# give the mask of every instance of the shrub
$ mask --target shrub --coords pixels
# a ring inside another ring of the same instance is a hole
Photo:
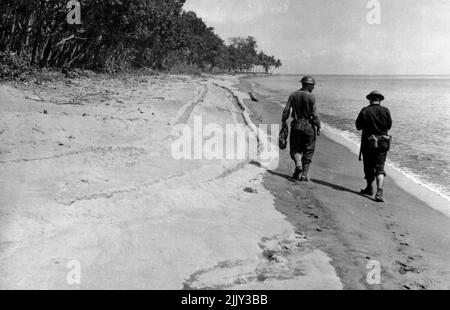
[[[15,53],[9,52],[10,51],[2,52],[0,50],[0,78],[5,79],[12,78],[16,78],[23,74],[28,72],[31,70],[31,66],[26,61],[21,58]]]

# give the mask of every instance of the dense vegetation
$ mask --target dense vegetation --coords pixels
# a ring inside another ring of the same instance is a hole
[[[183,70],[183,68],[197,68],[203,71],[227,71],[231,72],[258,71],[268,72],[281,66],[280,61],[259,51],[254,38],[234,38],[226,43],[194,13],[183,11],[184,0],[81,0],[81,25],[70,25],[67,21],[67,0],[0,0],[0,76],[10,74],[20,67],[35,66],[67,69],[80,68],[111,72],[135,68],[149,68],[157,70]]]

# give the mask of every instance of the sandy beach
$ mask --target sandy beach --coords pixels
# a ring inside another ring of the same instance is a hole
[[[229,124],[253,125],[280,123],[281,108],[257,94],[259,102],[252,102],[246,93],[253,90],[248,82],[235,76],[125,76],[114,78],[95,75],[88,77],[45,82],[40,85],[8,83],[0,86],[0,289],[197,289],[450,289],[450,218],[431,206],[432,194],[422,200],[404,190],[406,180],[389,178],[386,185],[387,204],[378,204],[358,194],[363,182],[361,164],[350,150],[327,137],[327,132],[320,138],[309,184],[293,183],[290,178],[293,166],[287,152],[281,152],[279,169],[269,171],[251,160],[176,160],[171,152],[175,124],[192,126],[196,116],[202,116],[203,122],[225,126]],[[381,263],[381,284],[367,284],[367,263],[374,260]],[[74,285],[66,281],[73,261],[80,262],[81,282]],[[245,116],[248,110],[251,123]]]
[[[358,161],[358,155],[346,141],[326,128],[318,141],[317,150],[312,169],[312,182],[306,185],[292,183],[291,178],[294,166],[287,151],[281,153],[279,169],[265,174],[264,185],[276,198],[277,210],[284,214],[290,223],[310,237],[312,243],[330,255],[333,259],[332,264],[336,269],[345,289],[450,289],[450,268],[447,263],[450,252],[450,219],[448,215],[448,201],[412,181],[391,167],[387,167],[388,177],[386,187],[387,203],[380,204],[359,194],[360,189],[365,185],[362,163]],[[259,102],[245,101],[252,113],[255,122],[279,122],[280,107],[266,100],[264,96],[258,95]],[[381,269],[381,285],[369,285],[366,280],[369,270],[367,265],[372,260],[379,261]],[[246,79],[240,86],[241,91],[255,91]]]
[[[173,126],[177,124],[191,125],[195,116],[202,115],[205,123],[226,124],[244,123],[243,112],[229,91],[217,85],[238,82],[234,77],[230,80],[197,78],[185,76],[127,77],[115,79],[97,77],[46,83],[42,85],[1,85],[2,130],[1,141],[1,222],[0,287],[6,289],[201,289],[209,288],[242,289],[254,288],[279,289],[323,288],[338,289],[342,287],[328,256],[312,245],[306,236],[298,232],[275,207],[275,197],[262,186],[265,171],[246,161],[222,160],[175,160],[171,153]],[[79,285],[68,285],[67,278],[73,260],[81,265],[81,280]]]

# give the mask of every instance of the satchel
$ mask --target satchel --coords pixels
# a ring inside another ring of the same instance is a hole
[[[371,149],[383,151],[389,151],[391,146],[392,136],[386,135],[372,135],[367,138],[367,144],[366,144],[368,149]]]
[[[299,120],[294,120],[292,123],[292,129],[295,130],[303,132],[303,133],[313,135],[315,132],[314,128],[310,120],[304,119],[297,119]]]
[[[279,135],[279,147],[281,150],[285,150],[287,148],[289,131],[287,124],[283,124],[282,128]]]

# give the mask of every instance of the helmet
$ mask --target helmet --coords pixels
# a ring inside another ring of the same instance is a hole
[[[385,98],[382,94],[382,93],[376,90],[372,91],[369,95],[368,94],[366,98],[370,101],[372,99],[379,98],[382,102]]]
[[[300,82],[303,84],[308,84],[315,85],[316,83],[315,79],[309,76],[306,76],[302,78]]]

